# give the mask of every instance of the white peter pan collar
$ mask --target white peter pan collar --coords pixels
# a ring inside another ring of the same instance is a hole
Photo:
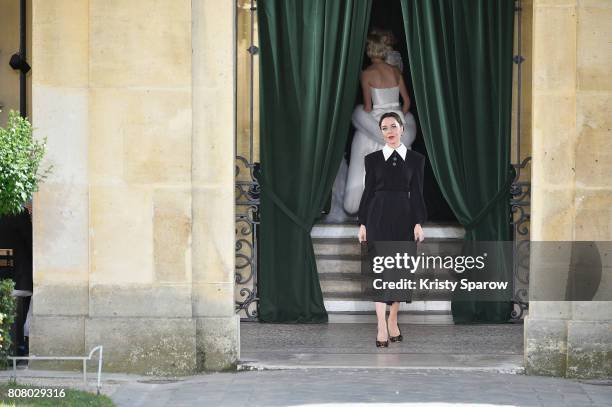
[[[396,148],[398,149],[394,149],[385,144],[385,145],[382,150],[384,157],[384,158],[386,162],[391,155],[392,155],[394,151],[397,151],[404,161],[406,156],[407,150],[407,148],[402,142],[399,147]]]

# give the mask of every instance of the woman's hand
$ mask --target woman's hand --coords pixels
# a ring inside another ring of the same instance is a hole
[[[359,242],[361,243],[366,241],[366,228],[364,225],[360,225],[358,236]]]
[[[417,242],[421,242],[423,241],[425,237],[424,233],[420,224],[416,224],[414,228],[414,240]]]
[[[409,103],[404,103],[402,108],[402,112],[405,114],[409,112],[410,111],[410,107]]]

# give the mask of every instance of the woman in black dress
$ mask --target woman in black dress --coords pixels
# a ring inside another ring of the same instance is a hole
[[[386,144],[383,149],[365,156],[365,188],[360,202],[359,213],[360,227],[358,237],[360,242],[393,241],[413,241],[422,242],[425,237],[421,226],[426,218],[426,211],[422,193],[425,157],[418,153],[408,149],[401,142],[403,123],[399,115],[393,112],[382,114],[379,125]],[[393,343],[403,340],[397,321],[400,302],[375,302],[378,324],[377,347],[387,347],[390,339]],[[390,305],[390,311],[388,321],[386,321],[386,305]]]

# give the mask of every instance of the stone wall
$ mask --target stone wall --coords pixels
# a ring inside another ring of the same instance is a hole
[[[238,355],[238,324],[233,312],[233,231],[234,47],[234,8],[232,3],[209,0],[33,0],[33,77],[34,123],[38,135],[48,137],[47,164],[53,165],[53,172],[34,199],[34,315],[30,352],[41,355],[82,355],[95,345],[104,344],[105,370],[160,374],[186,374],[205,369],[223,370],[234,365]]]
[[[612,36],[612,3],[606,0],[534,0],[533,61],[533,156],[531,236],[533,241],[612,241],[612,133],[612,106],[611,102],[612,80],[608,70],[612,63],[612,46],[609,40]],[[612,303],[604,301],[587,302],[532,302],[525,328],[525,364],[527,373],[574,377],[612,377]],[[536,255],[531,258],[531,282],[551,281],[540,258]],[[604,263],[603,282],[595,298],[609,298],[610,261]],[[563,282],[567,271],[559,270],[555,280]]]

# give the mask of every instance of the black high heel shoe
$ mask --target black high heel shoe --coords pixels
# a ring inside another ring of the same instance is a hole
[[[385,341],[380,341],[376,340],[376,346],[377,348],[382,347],[388,347],[389,345],[389,340]]]
[[[395,336],[390,336],[389,339],[392,342],[401,342],[403,339],[403,337],[401,333],[401,329],[400,331],[399,328],[398,329],[400,332],[399,335]]]
[[[381,341],[380,342],[377,338],[376,340],[376,346],[377,348],[384,347],[388,347],[389,345],[389,340]],[[388,337],[388,333],[387,331],[387,335]],[[378,339],[378,336],[377,337]]]

